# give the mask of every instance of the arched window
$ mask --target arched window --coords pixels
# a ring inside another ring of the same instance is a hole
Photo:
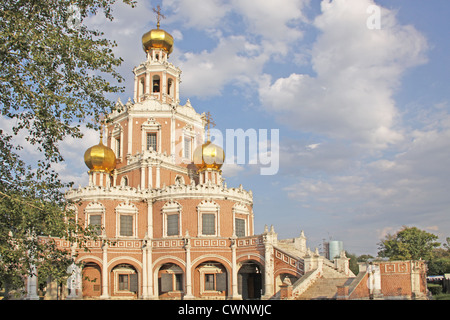
[[[158,75],[154,75],[156,76],[153,76],[152,89],[153,87],[152,92],[155,93],[159,93],[160,91],[160,77]]]
[[[139,80],[139,94],[141,98],[145,93],[145,82],[144,78],[141,78],[140,82]]]
[[[173,84],[173,79],[169,78],[167,82],[167,94],[171,97],[173,98],[173,90],[174,92],[173,87],[174,87]]]

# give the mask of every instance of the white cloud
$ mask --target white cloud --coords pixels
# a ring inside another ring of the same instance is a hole
[[[168,22],[178,21],[182,21],[185,27],[190,28],[202,29],[209,28],[216,28],[220,22],[231,9],[227,1],[217,0],[164,0],[163,10],[167,6],[173,10],[173,16],[168,17]]]
[[[246,32],[262,36],[262,43],[266,52],[273,53],[279,53],[286,54],[290,44],[302,38],[303,34],[302,30],[298,27],[301,21],[305,23],[306,19],[302,11],[303,7],[310,1],[284,0],[280,6],[280,2],[269,0],[259,0],[255,6],[255,1],[251,0],[232,0],[233,7],[238,13],[242,15],[248,27]]]
[[[265,55],[259,53],[259,47],[246,41],[245,36],[231,36],[226,38],[221,38],[217,47],[211,51],[204,51],[198,54],[189,52],[182,54],[174,63],[180,67],[183,71],[182,82],[183,80],[183,91],[193,96],[207,97],[211,96],[220,95],[224,86],[231,83],[246,84],[253,82],[252,76],[260,74],[263,66],[267,59]]]
[[[407,68],[423,63],[426,44],[424,37],[411,26],[402,26],[396,21],[394,12],[382,9],[382,30],[369,30],[366,25],[367,15],[366,8],[374,2],[367,0],[338,0],[333,2],[323,1],[322,6],[322,14],[315,19],[314,24],[321,32],[312,48],[312,63],[316,76],[292,73],[289,77],[273,80],[267,75],[260,84],[260,98],[267,110],[278,116],[279,120],[297,130],[321,134],[337,139],[352,140],[356,145],[373,148],[384,148],[390,144],[401,141],[403,134],[397,123],[398,111],[392,97],[400,82],[402,75]]]

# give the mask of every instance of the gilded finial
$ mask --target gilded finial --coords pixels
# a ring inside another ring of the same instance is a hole
[[[207,141],[210,141],[210,130],[211,126],[214,127],[215,127],[216,124],[215,124],[209,111],[205,114],[204,119],[206,121],[207,133]]]
[[[159,30],[161,18],[165,19],[166,17],[161,13],[161,9],[159,4],[156,9],[154,7],[153,9],[153,13],[154,11],[157,15],[157,27]]]

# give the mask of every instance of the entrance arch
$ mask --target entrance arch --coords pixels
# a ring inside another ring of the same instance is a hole
[[[112,289],[112,296],[119,296],[134,299],[138,298],[139,286],[138,273],[135,267],[131,265],[126,263],[122,263],[115,266],[111,271],[111,275],[110,279],[111,281],[110,286]]]
[[[184,294],[184,273],[181,267],[174,263],[166,263],[160,266],[158,273],[158,295],[160,299],[181,299]]]
[[[264,279],[264,268],[257,262],[252,260],[248,260],[241,263],[241,266],[238,272],[238,292],[242,297],[243,300],[251,300],[260,299],[263,294],[264,287],[263,283]]]
[[[213,260],[209,260],[200,263],[195,267],[194,272],[194,295],[201,298],[206,299],[224,299],[228,296],[229,288],[229,273],[226,267],[220,262]]]
[[[102,281],[101,270],[100,266],[96,263],[92,262],[88,262],[83,266],[82,273],[82,291],[83,297],[89,297],[96,298],[101,296],[102,292]]]

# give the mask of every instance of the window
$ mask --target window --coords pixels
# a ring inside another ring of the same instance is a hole
[[[184,158],[189,159],[191,159],[191,143],[192,139],[189,137],[185,136],[184,139]]]
[[[143,77],[140,81],[139,93],[141,97],[142,96],[145,94],[145,81]]]
[[[171,215],[167,215],[167,236],[172,236],[179,235],[179,215],[177,214],[169,214]]]
[[[235,221],[235,233],[237,237],[245,237],[245,220],[243,219],[236,218]]]
[[[126,274],[120,274],[119,277],[119,290],[124,291],[129,289],[128,280],[128,275]]]
[[[160,282],[160,290],[162,293],[167,292],[179,291],[183,291],[183,273],[182,269],[178,266],[172,263],[168,263],[161,267]]]
[[[147,150],[150,150],[157,151],[157,134],[155,133],[147,133]]]
[[[205,235],[215,235],[215,214],[203,214],[202,217],[202,234]]]
[[[172,97],[173,97],[173,80],[169,78],[168,80],[167,89],[167,94]]]
[[[101,220],[101,215],[90,215],[89,220],[89,225],[94,227],[95,229],[95,233],[98,235],[102,234],[101,233],[101,229],[102,225]]]
[[[120,158],[121,156],[121,141],[119,137],[115,139],[115,153],[117,158]]]
[[[120,235],[123,236],[133,236],[133,216],[129,215],[121,215],[120,218]]]
[[[183,289],[183,275],[181,274],[175,274],[175,290],[178,291],[182,291]]]
[[[205,287],[204,285],[205,290],[215,290],[215,274],[205,274]]]
[[[138,284],[137,274],[136,273],[132,273],[130,274],[118,274],[118,290],[121,291],[126,291],[137,292]]]
[[[159,93],[160,91],[160,80],[159,76],[154,76],[153,79],[153,93]]]
[[[225,291],[226,289],[226,274],[224,273],[214,273],[210,274],[206,273],[208,274],[204,274],[204,290],[207,291]]]

